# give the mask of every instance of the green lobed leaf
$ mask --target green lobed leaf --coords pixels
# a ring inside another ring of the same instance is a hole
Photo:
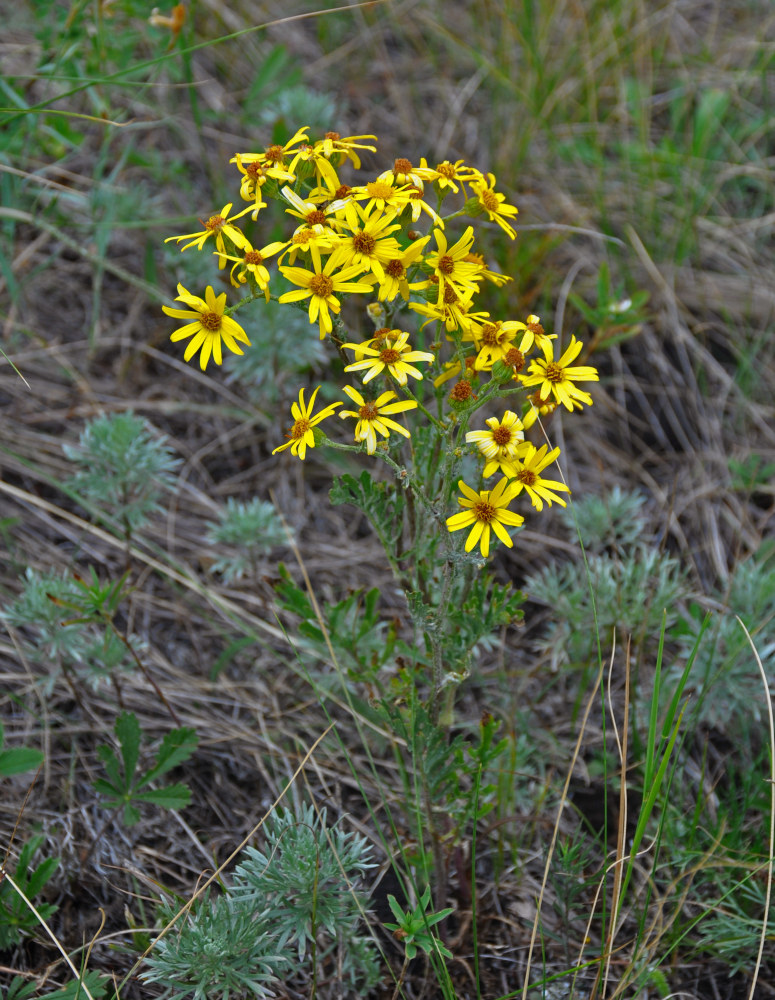
[[[194,752],[198,744],[198,737],[195,729],[188,727],[180,727],[169,732],[164,738],[158,752],[154,766],[144,774],[142,778],[137,784],[138,789],[143,787],[151,781],[163,775],[190,757]]]
[[[13,775],[36,769],[41,765],[44,759],[43,753],[37,749],[20,747],[0,751],[0,777]]]
[[[129,712],[122,712],[117,719],[114,730],[119,741],[123,760],[125,781],[127,789],[132,786],[132,780],[138,763],[141,738],[141,730],[136,714]]]
[[[133,801],[141,801],[154,804],[164,808],[175,810],[185,808],[191,801],[191,791],[187,786],[181,783],[176,784],[153,790],[147,790],[133,795]]]

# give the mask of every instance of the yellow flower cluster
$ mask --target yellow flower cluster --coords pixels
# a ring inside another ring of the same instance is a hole
[[[449,236],[446,223],[462,214],[497,226],[513,240],[516,210],[496,188],[495,178],[460,160],[429,165],[398,157],[391,168],[360,184],[345,184],[339,174],[344,166],[360,169],[362,152],[375,153],[374,135],[343,137],[334,131],[313,142],[303,126],[287,142],[232,157],[240,176],[239,195],[248,205],[232,216],[232,203],[207,219],[201,231],[169,238],[200,250],[211,247],[222,270],[229,262],[231,285],[269,300],[273,265],[287,288],[274,296],[279,303],[303,305],[321,337],[334,336],[338,350],[354,352],[344,371],[361,374],[364,386],[376,379],[381,385],[371,400],[349,385],[342,389],[356,408],[340,410],[339,417],[356,419],[354,441],[372,455],[392,431],[408,438],[409,431],[390,417],[422,406],[410,389],[410,379],[423,380],[420,364],[430,364],[439,408],[438,428],[475,403],[477,382],[488,372],[512,392],[518,387],[533,388],[520,417],[510,410],[486,421],[487,429],[467,432],[466,438],[484,458],[483,478],[500,472],[503,477],[494,489],[476,491],[460,481],[462,511],[447,520],[449,531],[471,526],[466,549],[479,543],[483,556],[488,554],[491,529],[505,544],[512,544],[503,526],[521,523],[521,517],[508,511],[508,505],[523,489],[539,511],[545,503],[566,503],[556,492],[568,492],[566,485],[540,476],[560,451],[525,441],[525,431],[542,415],[561,405],[571,411],[593,402],[575,383],[598,379],[594,367],[573,364],[583,347],[576,339],[555,359],[554,336],[546,334],[538,317],[498,320],[476,307],[476,298],[487,282],[500,287],[511,279],[489,268],[474,246],[474,225],[468,225],[457,239]],[[220,365],[223,345],[240,355],[249,337],[209,286],[202,300],[179,286],[179,298],[189,309],[164,308],[168,315],[191,320],[171,335],[174,341],[191,338],[184,355],[188,361],[198,352],[203,371],[211,357]],[[303,389],[292,408],[293,424],[284,445],[301,459],[315,443],[314,428],[344,402],[331,403],[313,416],[316,388],[306,403]],[[270,198],[282,204],[293,228],[287,239],[255,246],[243,228],[246,215],[256,222]],[[344,336],[340,316],[343,296],[364,296],[362,318],[378,327],[369,339],[353,342]],[[416,337],[432,322],[438,330],[432,351],[414,348],[396,313],[405,307],[421,318]],[[461,202],[446,218],[440,214],[449,195]],[[439,350],[445,341],[453,344],[453,354],[445,361]],[[445,383],[455,378],[444,414]]]

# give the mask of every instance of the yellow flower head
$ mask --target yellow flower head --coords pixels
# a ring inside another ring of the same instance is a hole
[[[339,416],[343,418],[350,417],[358,420],[355,430],[355,440],[359,442],[366,441],[368,454],[374,454],[377,442],[376,431],[387,439],[391,429],[408,438],[411,434],[406,428],[386,416],[416,408],[418,404],[413,400],[389,402],[393,399],[397,399],[397,393],[388,390],[372,401],[368,401],[355,389],[349,386],[344,386],[344,392],[351,398],[358,408],[356,411],[340,411]]]
[[[528,375],[519,375],[520,380],[524,386],[540,385],[540,398],[543,401],[552,394],[557,403],[564,405],[570,412],[574,409],[574,404],[582,403],[592,405],[592,397],[573,384],[577,381],[597,381],[599,377],[596,369],[591,366],[569,366],[582,350],[583,343],[572,336],[570,344],[558,361],[554,361],[553,352],[553,342],[547,338],[542,347],[545,359],[535,359],[530,362]]]
[[[369,214],[356,202],[348,201],[344,206],[345,224],[349,232],[343,234],[332,255],[336,265],[352,266],[356,264],[361,272],[372,271],[381,282],[384,278],[384,264],[400,255],[402,249],[396,238],[390,234],[400,229],[400,225],[394,222],[396,213],[392,210],[385,212],[375,211]]]
[[[493,221],[512,239],[516,238],[516,232],[508,220],[518,214],[518,208],[505,202],[505,195],[494,191],[495,179],[493,173],[487,173],[487,179],[471,181],[471,188],[481,210]]]
[[[216,298],[212,286],[206,288],[204,300],[190,293],[179,283],[177,301],[181,301],[192,308],[186,310],[163,306],[164,313],[172,317],[194,320],[173,333],[170,339],[175,342],[192,337],[184,352],[184,360],[188,361],[200,350],[200,367],[204,372],[211,356],[217,365],[222,365],[222,341],[226,344],[227,348],[234,353],[241,355],[243,351],[236,341],[250,345],[250,342],[243,328],[235,321],[224,314],[226,297],[225,291]]]
[[[542,510],[544,500],[549,506],[553,501],[565,507],[567,502],[552,491],[570,492],[569,487],[563,483],[541,478],[541,472],[559,456],[561,450],[557,447],[548,452],[548,445],[544,444],[539,450],[533,445],[529,443],[527,453],[515,464],[513,485],[516,496],[524,487],[533,505],[538,511]]]
[[[349,192],[349,198],[359,202],[365,201],[364,210],[368,216],[375,208],[380,212],[391,209],[399,215],[408,202],[411,190],[409,186],[399,186],[391,174],[386,179],[370,181],[365,184],[352,187]]]
[[[423,377],[422,373],[409,362],[418,361],[426,361],[431,362],[435,359],[433,353],[412,350],[408,344],[409,332],[393,330],[390,336],[375,338],[360,344],[346,343],[344,347],[356,351],[356,357],[360,353],[361,359],[345,367],[344,372],[368,370],[363,379],[364,385],[386,369],[389,373],[402,386],[407,384],[409,374],[420,381]]]
[[[469,183],[473,180],[482,177],[481,173],[475,168],[466,166],[464,160],[458,160],[453,163],[447,160],[437,164],[435,168],[428,167],[425,159],[421,158],[420,167],[416,169],[416,173],[424,181],[431,181],[436,185],[440,192],[445,193],[448,188],[458,194],[459,188],[456,182]]]
[[[260,161],[262,154],[255,154],[248,153],[235,155],[230,161],[236,164],[242,176],[240,188],[240,196],[244,201],[253,202],[251,206],[253,221],[257,218],[259,210],[267,205],[263,198],[262,188],[270,178],[276,181],[293,181],[295,176],[283,167]]]
[[[476,359],[475,366],[477,370],[490,370],[497,360],[504,360],[513,345],[513,341],[520,329],[524,329],[524,325],[515,321],[499,322],[484,324],[479,333],[479,341],[480,349]]]
[[[291,407],[291,411],[294,422],[288,433],[288,441],[274,449],[272,455],[289,447],[292,453],[304,461],[307,447],[313,448],[315,444],[313,428],[323,420],[332,415],[337,407],[342,405],[341,401],[330,404],[313,416],[312,412],[319,387],[312,392],[308,405],[304,400],[304,388],[300,390],[298,403],[294,402]]]
[[[411,291],[421,290],[427,287],[429,283],[426,279],[409,283],[407,273],[409,268],[418,262],[424,247],[431,236],[425,236],[416,240],[397,255],[382,262],[383,270],[383,276],[380,282],[378,295],[379,301],[392,301],[399,293],[407,302]]]
[[[281,295],[278,300],[280,303],[300,301],[309,298],[309,317],[311,323],[319,322],[320,340],[333,330],[333,323],[330,312],[340,313],[341,305],[333,292],[365,293],[371,291],[371,285],[350,280],[358,275],[362,269],[356,265],[346,268],[337,273],[333,273],[336,266],[333,257],[329,257],[325,266],[321,266],[320,250],[311,242],[310,249],[314,270],[310,271],[299,267],[281,267],[280,271],[292,283],[301,287]]]
[[[338,167],[348,158],[356,169],[360,169],[361,163],[359,156],[355,151],[361,149],[376,152],[376,147],[359,140],[376,140],[376,135],[358,135],[344,138],[336,131],[325,132],[324,138],[315,143],[315,149],[328,159],[336,159]]]
[[[508,505],[515,495],[515,490],[504,476],[492,490],[475,491],[460,480],[458,486],[464,496],[458,498],[458,503],[465,509],[447,518],[446,523],[450,532],[465,528],[471,528],[465,544],[465,551],[470,552],[479,541],[481,554],[485,558],[489,555],[490,535],[492,530],[507,547],[513,547],[513,542],[503,525],[516,526],[523,524],[525,518],[508,510]]]
[[[201,250],[208,239],[214,238],[219,258],[219,267],[225,266],[225,255],[227,250],[224,240],[225,235],[235,247],[244,247],[248,242],[241,230],[233,225],[234,221],[247,213],[251,208],[246,209],[229,219],[232,203],[229,203],[222,208],[221,212],[208,218],[206,222],[202,223],[204,227],[203,231],[166,238],[165,243],[173,240],[177,242],[188,239],[191,240],[180,249],[184,251],[193,245]]]
[[[286,209],[287,213],[301,220],[302,224],[301,229],[310,229],[319,234],[331,233],[341,228],[332,207],[324,208],[309,200],[305,201],[289,187],[284,186],[281,193],[291,207]]]
[[[466,442],[475,443],[481,454],[488,460],[484,470],[485,479],[499,469],[506,475],[513,474],[513,462],[530,447],[524,440],[524,432],[523,423],[513,411],[507,410],[501,419],[494,417],[486,419],[488,430],[474,430],[466,433]]]
[[[460,295],[469,297],[478,291],[478,279],[483,268],[467,259],[470,252],[474,237],[473,227],[469,225],[459,240],[453,246],[449,246],[444,232],[437,227],[433,233],[439,250],[426,255],[425,262],[434,272],[439,282],[440,292],[448,285]]]

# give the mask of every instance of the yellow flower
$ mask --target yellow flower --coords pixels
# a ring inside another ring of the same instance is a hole
[[[260,161],[261,154],[238,154],[229,161],[236,164],[242,176],[240,191],[240,196],[243,200],[254,203],[251,207],[253,220],[257,219],[258,211],[266,205],[262,193],[263,185],[270,179],[286,181],[294,181],[294,175],[281,167]]]
[[[398,215],[408,203],[411,189],[407,186],[398,186],[391,173],[387,178],[352,187],[349,192],[349,197],[357,201],[366,201],[364,210],[368,216],[374,208],[381,212],[392,208]]]
[[[475,444],[482,455],[487,459],[483,474],[485,478],[491,475],[498,469],[506,475],[513,474],[513,461],[530,446],[524,441],[523,423],[513,411],[507,410],[501,419],[494,417],[486,419],[489,430],[475,430],[467,432],[466,441]]]
[[[474,491],[460,479],[458,486],[464,496],[458,498],[458,503],[465,509],[447,518],[446,523],[450,532],[465,528],[471,528],[465,544],[465,551],[470,552],[479,541],[481,554],[485,559],[489,553],[491,529],[506,546],[513,547],[513,542],[503,525],[518,526],[523,524],[525,518],[506,509],[516,493],[504,476],[492,490]]]
[[[299,144],[308,144],[309,140],[307,134],[310,126],[302,126],[285,145],[273,144],[265,148],[264,153],[248,153],[238,154],[229,162],[246,163],[255,162],[266,168],[272,168],[268,171],[268,175],[277,178],[283,173],[290,175],[288,179],[295,180],[295,175],[292,169],[286,167],[286,155],[296,152]]]
[[[376,153],[376,146],[360,142],[360,140],[376,140],[376,135],[361,135],[342,138],[338,132],[330,131],[325,133],[324,138],[315,143],[315,149],[320,151],[328,160],[337,155],[337,167],[347,159],[350,159],[356,169],[360,169],[361,161],[355,150],[360,148]]]
[[[312,201],[305,201],[289,187],[285,186],[282,190],[282,195],[292,207],[287,209],[286,212],[302,221],[301,229],[311,229],[319,234],[325,234],[341,228],[331,206],[323,208]]]
[[[516,232],[508,220],[518,214],[518,208],[505,202],[505,195],[494,191],[495,179],[493,173],[488,173],[486,179],[471,181],[471,188],[481,209],[485,212],[490,220],[498,224],[512,239],[516,238]]]
[[[434,168],[428,166],[425,159],[421,158],[419,167],[416,171],[423,181],[432,181],[442,193],[448,188],[458,194],[459,189],[455,181],[463,183],[471,181],[482,176],[480,172],[474,168],[465,166],[464,160],[458,160],[453,163],[447,160],[440,163]]]
[[[363,379],[364,385],[386,369],[402,386],[407,384],[409,374],[420,381],[423,377],[422,373],[409,362],[416,361],[426,361],[431,362],[435,359],[433,353],[411,350],[408,343],[409,333],[392,329],[391,335],[372,339],[361,344],[347,343],[342,346],[356,351],[356,358],[360,353],[361,359],[345,367],[345,372],[369,369]],[[379,341],[377,347],[370,346],[375,340]]]
[[[426,255],[425,262],[434,272],[438,278],[440,291],[449,285],[461,296],[470,296],[478,291],[478,278],[482,269],[479,265],[466,260],[472,246],[474,237],[473,227],[469,226],[459,240],[450,247],[443,231],[437,228],[432,231],[439,249]]]
[[[331,256],[336,265],[357,266],[360,272],[369,271],[374,273],[381,282],[384,278],[384,263],[400,255],[401,247],[397,240],[390,234],[400,229],[400,224],[394,223],[395,215],[393,209],[385,213],[375,212],[369,216],[362,207],[355,202],[349,200],[344,206],[346,225],[350,232],[343,233]]]
[[[245,209],[229,220],[228,216],[233,204],[229,203],[223,207],[219,214],[209,217],[207,221],[203,223],[204,231],[166,238],[165,243],[174,240],[178,242],[188,239],[192,240],[182,247],[181,252],[195,245],[200,251],[208,239],[214,236],[219,259],[219,267],[225,266],[225,255],[227,250],[224,240],[224,235],[238,248],[244,247],[248,241],[239,228],[234,226],[232,222],[249,212],[250,208]]]
[[[599,377],[596,369],[591,366],[581,366],[571,367],[570,363],[577,357],[584,345],[572,335],[570,344],[557,362],[553,359],[553,342],[547,338],[542,345],[545,360],[535,359],[530,362],[528,375],[519,375],[520,380],[524,386],[540,385],[540,401],[545,400],[550,394],[570,411],[574,410],[574,403],[592,404],[591,396],[577,387],[573,382],[580,381],[597,381]]]
[[[394,391],[386,391],[372,401],[368,401],[355,389],[349,386],[344,386],[344,391],[358,407],[358,411],[339,411],[340,418],[352,417],[358,420],[355,430],[355,440],[359,442],[366,441],[368,454],[374,454],[377,442],[375,431],[387,439],[391,429],[409,438],[411,433],[401,425],[386,416],[416,408],[418,404],[413,400],[400,401],[394,403],[389,400],[398,398]]]
[[[371,285],[349,280],[360,273],[361,268],[356,265],[344,269],[337,274],[332,273],[335,267],[334,257],[329,257],[322,269],[320,252],[316,244],[310,243],[310,250],[314,270],[310,271],[299,267],[280,267],[281,272],[289,281],[302,287],[280,295],[279,303],[301,301],[309,297],[309,317],[311,323],[319,322],[320,340],[334,328],[330,312],[340,313],[341,305],[333,293],[338,292],[364,293],[371,291]]]
[[[250,346],[250,342],[243,328],[235,321],[224,314],[226,295],[225,291],[216,298],[212,286],[206,288],[204,300],[190,293],[179,283],[176,301],[180,301],[191,307],[189,310],[163,306],[164,313],[173,317],[194,320],[173,333],[170,339],[174,342],[194,337],[187,346],[184,355],[184,360],[188,361],[200,350],[200,368],[205,371],[211,355],[216,364],[222,365],[222,339],[230,351],[239,355],[244,354],[237,341]]]
[[[250,273],[261,291],[269,301],[269,286],[270,275],[265,263],[266,259],[276,253],[284,244],[271,244],[259,251],[253,248],[247,241],[242,258],[226,255],[226,260],[234,262],[230,273],[231,283],[236,287],[246,282],[246,273]],[[235,279],[235,273],[239,268],[239,272]]]
[[[393,168],[380,174],[377,180],[388,180],[393,178],[398,185],[412,185],[423,192],[423,182],[420,176],[415,170],[411,161],[406,158],[402,157],[395,159]]]
[[[523,353],[527,353],[534,345],[541,349],[552,340],[556,339],[556,334],[550,335],[546,334],[538,316],[534,314],[531,314],[527,317],[525,325],[519,324],[520,328],[525,331],[524,335],[520,344],[520,349]]]
[[[515,321],[500,322],[488,323],[483,326],[479,335],[480,348],[475,365],[476,370],[490,370],[497,360],[503,360],[512,347],[512,342],[519,331],[525,329],[525,325]]]
[[[294,402],[291,407],[291,412],[294,419],[294,423],[288,433],[288,441],[274,449],[272,455],[289,447],[294,454],[304,461],[307,447],[313,448],[315,444],[313,428],[324,419],[332,415],[337,407],[343,404],[339,402],[335,402],[326,406],[313,417],[312,412],[319,387],[313,391],[308,404],[304,400],[304,388],[300,390],[298,403]]]
[[[410,292],[426,288],[429,282],[425,280],[409,283],[407,279],[407,269],[416,262],[428,240],[431,236],[425,236],[416,240],[396,256],[383,262],[384,274],[379,287],[378,297],[380,301],[391,301],[400,293],[404,300],[408,301]]]
[[[485,319],[490,316],[488,312],[469,313],[472,302],[473,295],[463,296],[459,295],[451,286],[447,285],[441,292],[437,303],[421,303],[409,302],[409,308],[430,318],[420,328],[435,320],[443,322],[447,331],[461,330],[468,336],[463,339],[475,339]]]
[[[547,453],[548,445],[544,444],[540,449],[536,449],[533,445],[529,443],[527,454],[515,466],[512,485],[516,495],[524,488],[528,494],[533,505],[538,511],[542,510],[544,500],[550,505],[553,501],[565,507],[567,502],[555,494],[553,490],[570,492],[569,488],[564,483],[541,478],[541,472],[559,456],[560,450],[558,446]]]

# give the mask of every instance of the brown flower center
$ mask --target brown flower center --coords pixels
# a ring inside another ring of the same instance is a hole
[[[453,257],[449,255],[445,255],[439,258],[437,266],[437,270],[444,274],[449,275],[454,271],[455,261]]]
[[[334,193],[333,199],[338,200],[342,199],[348,196],[352,189],[350,185],[343,184],[338,187]]]
[[[544,335],[544,330],[543,326],[539,323],[527,323],[527,329],[536,336],[540,336]]]
[[[220,230],[225,223],[225,219],[220,215],[215,215],[210,217],[204,225],[206,230],[213,232]]]
[[[546,365],[545,378],[552,383],[560,383],[564,380],[565,376],[564,368],[555,362],[551,362]]]
[[[341,137],[339,133],[335,131],[326,132],[324,138],[329,140],[336,141],[340,139]]]
[[[471,384],[466,380],[459,380],[452,389],[450,396],[450,400],[461,402],[470,399],[473,394]]]
[[[315,295],[322,298],[326,298],[332,294],[333,290],[333,282],[331,278],[324,274],[317,274],[310,280],[309,287]]]
[[[532,471],[528,469],[521,469],[518,473],[516,478],[521,482],[527,486],[533,486],[539,477]]]
[[[499,201],[496,195],[492,190],[486,189],[480,193],[480,200],[485,209],[493,212],[497,212],[499,208]]]
[[[245,168],[245,174],[253,180],[257,180],[261,177],[263,177],[263,169],[258,161],[251,161]]]
[[[445,305],[454,305],[459,301],[459,297],[449,285],[447,285],[444,290],[443,301]]]
[[[327,221],[325,213],[319,209],[315,209],[307,214],[305,218],[306,223],[310,226],[319,225],[325,225]]]
[[[306,244],[310,242],[310,240],[314,239],[316,235],[314,231],[310,229],[303,229],[292,236],[292,242],[295,244]]]
[[[394,163],[393,173],[398,174],[408,174],[413,170],[413,166],[410,160],[406,158],[397,158]]]
[[[512,433],[508,427],[500,425],[493,431],[492,435],[493,441],[498,445],[502,447],[511,443]]]
[[[252,250],[245,253],[244,258],[245,263],[249,265],[258,265],[263,264],[264,258],[258,251]]]
[[[359,408],[359,414],[361,419],[369,421],[376,419],[379,415],[378,409],[372,401]]]
[[[296,440],[301,439],[312,426],[308,418],[303,418],[296,421],[290,431],[290,437]]]
[[[436,171],[444,177],[448,179],[454,179],[456,167],[448,161],[444,161],[443,163],[437,164]]]
[[[388,365],[394,364],[400,360],[401,355],[399,351],[393,348],[386,348],[379,354],[379,360]]]
[[[200,317],[200,325],[209,332],[217,332],[221,327],[222,316],[213,312],[202,313]]]
[[[542,400],[541,398],[540,389],[527,396],[530,403],[537,408],[548,408],[552,410],[555,408],[556,404],[552,397]]]
[[[489,524],[496,520],[497,514],[496,508],[486,500],[479,500],[472,508],[474,514],[477,520]]]
[[[367,256],[371,256],[374,252],[376,245],[376,241],[373,236],[364,232],[354,234],[353,241],[353,246],[354,250]]]
[[[483,346],[488,347],[494,347],[498,345],[498,336],[500,328],[500,324],[492,324],[488,323],[483,327],[481,337]]]
[[[272,145],[265,149],[265,159],[274,163],[282,163],[284,156],[284,151],[282,146],[278,145]]]
[[[395,259],[388,262],[385,266],[385,272],[392,278],[400,280],[406,275],[406,270],[402,262],[397,259]]]
[[[513,368],[517,372],[521,371],[524,366],[525,360],[523,353],[516,348],[512,347],[506,353],[503,359],[505,364]]]

